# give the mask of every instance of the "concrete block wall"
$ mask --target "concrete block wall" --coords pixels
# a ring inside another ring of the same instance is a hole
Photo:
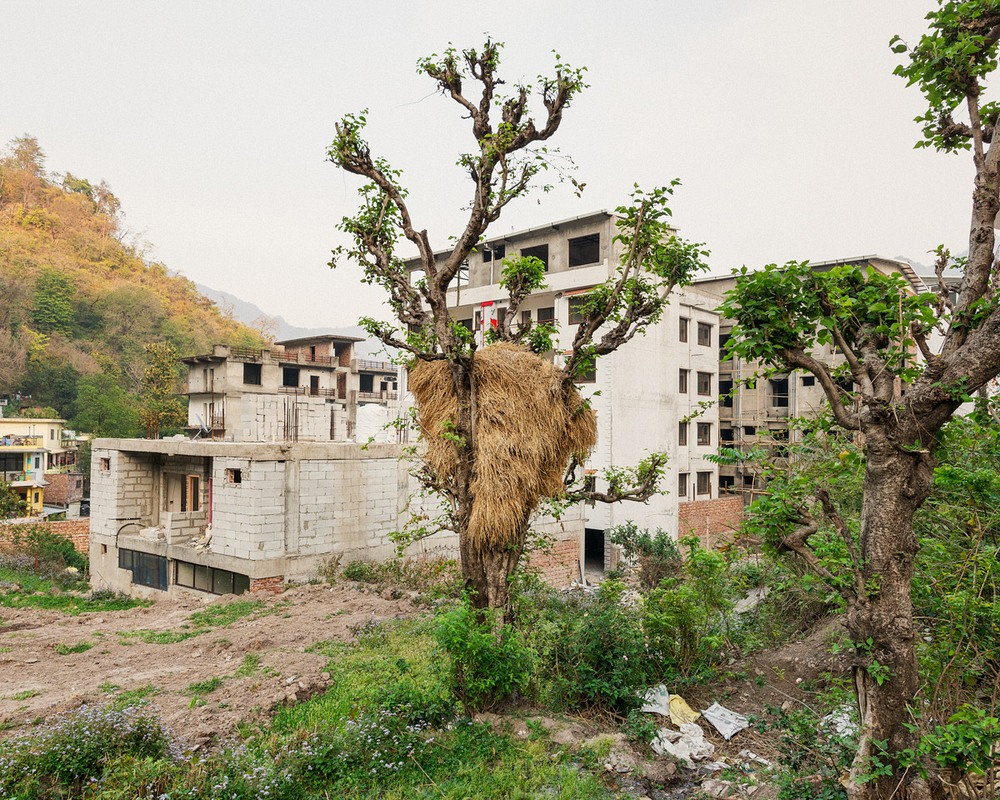
[[[152,459],[147,454],[133,454],[117,450],[94,448],[92,455],[91,482],[91,504],[102,508],[102,514],[91,521],[93,531],[113,537],[124,519],[138,518],[148,523],[154,519],[155,511],[154,505],[156,494]]]
[[[285,461],[254,461],[249,459],[215,458],[213,466],[213,489],[212,552],[244,559],[259,560],[284,555],[285,505]],[[240,470],[240,483],[229,482],[226,470]]]

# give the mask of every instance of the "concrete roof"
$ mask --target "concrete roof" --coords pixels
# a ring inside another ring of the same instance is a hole
[[[274,344],[285,346],[294,345],[298,345],[313,342],[357,342],[366,341],[365,337],[356,337],[344,335],[328,334],[323,334],[279,341],[275,341]]]

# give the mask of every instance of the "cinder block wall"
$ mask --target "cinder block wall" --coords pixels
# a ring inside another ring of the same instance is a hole
[[[713,500],[709,500],[681,503],[678,512],[678,536],[697,535],[705,548],[713,548],[723,543],[731,541],[743,520],[744,506],[742,499],[739,495],[732,495]]]

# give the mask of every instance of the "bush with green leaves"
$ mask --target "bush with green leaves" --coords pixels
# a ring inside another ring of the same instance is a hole
[[[43,525],[16,526],[12,530],[11,543],[15,552],[32,557],[42,572],[57,572],[67,567],[73,567],[83,574],[89,570],[89,559],[78,551],[70,540]]]
[[[157,718],[147,710],[134,707],[126,708],[84,706],[77,710],[60,715],[28,734],[6,740],[0,759],[0,796],[25,798],[70,795],[76,797],[85,781],[100,778],[110,763],[122,758],[164,758],[170,753],[172,745],[170,737]]]
[[[639,598],[624,598],[626,587],[622,582],[605,580],[596,593],[547,594],[531,617],[522,620],[525,629],[530,632],[530,643],[536,655],[538,673],[536,679],[542,701],[566,709],[598,709],[626,713],[638,704],[638,694],[656,674],[655,666],[650,661],[645,642]]]
[[[680,549],[672,536],[658,527],[655,532],[639,528],[634,522],[629,521],[606,531],[609,541],[620,547],[626,559],[636,564],[642,589],[649,590],[655,588],[663,579],[676,576],[682,568],[682,557]]]
[[[532,656],[520,631],[502,622],[501,612],[495,609],[479,610],[473,608],[467,597],[454,608],[438,616],[435,635],[439,646],[448,654],[447,679],[450,689],[468,711],[482,710],[496,707],[512,696],[525,690],[529,684],[532,672]]]

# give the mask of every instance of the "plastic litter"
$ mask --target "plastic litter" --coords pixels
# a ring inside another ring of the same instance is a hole
[[[643,704],[640,710],[645,713],[655,713],[665,716],[669,716],[670,712],[670,695],[665,685],[661,684],[646,691],[642,698]]]
[[[700,713],[692,709],[682,697],[678,695],[671,695],[669,702],[670,718],[672,723],[679,727],[686,723],[692,723],[701,717]]]
[[[744,759],[749,762],[755,763],[764,767],[768,767],[772,766],[772,762],[768,760],[748,749],[739,750],[738,757]]]
[[[727,741],[741,731],[749,727],[749,721],[747,717],[725,708],[716,702],[701,712],[705,717]]]
[[[693,769],[695,761],[703,761],[710,758],[714,752],[714,746],[704,738],[704,730],[696,723],[686,723],[680,726],[680,732],[664,728],[660,729],[656,737],[651,744],[653,750],[659,755],[671,755],[686,762]]]

